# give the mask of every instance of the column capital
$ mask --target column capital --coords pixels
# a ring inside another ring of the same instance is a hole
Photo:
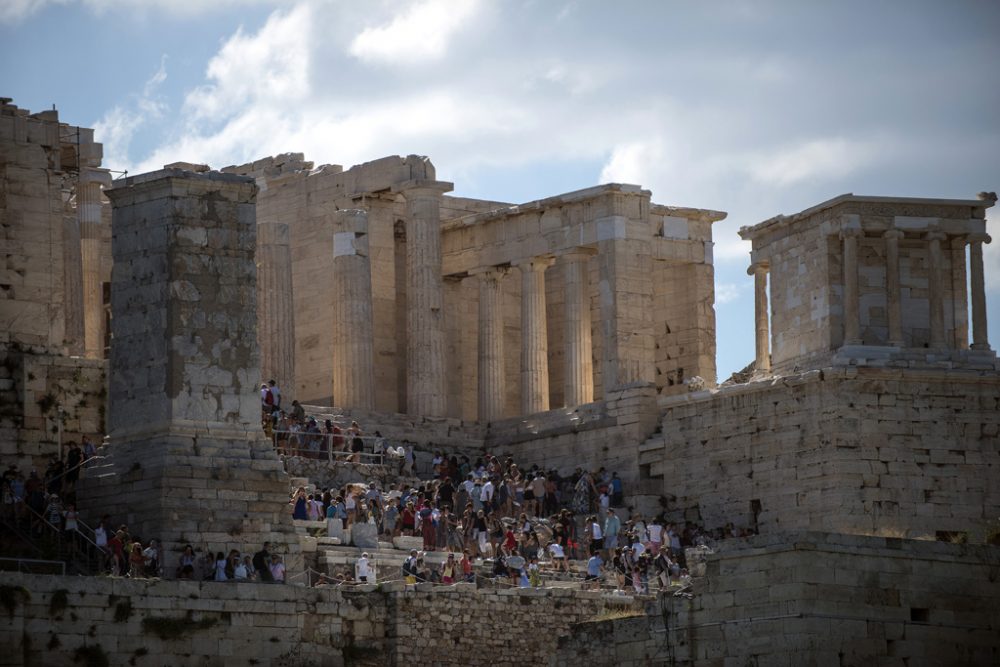
[[[750,264],[746,271],[748,275],[756,275],[758,271],[769,272],[770,268],[769,260],[759,260]]]
[[[947,234],[941,231],[937,230],[931,230],[926,232],[924,236],[925,240],[930,241],[943,241],[947,239]]]
[[[538,256],[530,258],[514,260],[511,262],[511,266],[519,268],[522,272],[527,271],[543,271],[554,264],[556,258],[552,256]]]
[[[864,236],[864,232],[861,228],[853,227],[849,227],[840,230],[839,236],[841,239],[856,238]]]
[[[576,247],[556,252],[556,257],[562,261],[573,262],[585,261],[598,254],[596,249],[587,247]]]
[[[983,232],[974,232],[976,233],[971,233],[966,236],[966,241],[971,244],[972,243],[976,243],[989,244],[993,238],[987,233]]]
[[[401,194],[405,197],[428,195],[440,195],[454,190],[454,184],[451,182],[439,181],[427,179],[413,179],[394,184],[391,188],[391,192]]]
[[[895,228],[891,228],[884,232],[882,236],[886,239],[893,239],[897,240],[901,239],[905,237],[905,233],[901,230]]]
[[[472,269],[467,273],[471,276],[475,276],[484,280],[500,280],[510,272],[510,265],[497,265],[493,266],[479,267]]]
[[[105,187],[110,187],[112,183],[112,179],[109,170],[100,168],[90,167],[83,166],[79,171],[78,182],[81,185],[85,185],[95,183]]]

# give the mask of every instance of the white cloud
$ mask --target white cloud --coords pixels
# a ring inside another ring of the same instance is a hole
[[[869,164],[876,155],[875,147],[864,142],[837,138],[819,138],[781,148],[748,158],[747,169],[751,177],[760,183],[780,187],[787,187],[808,179],[837,179]]]
[[[440,59],[446,54],[451,39],[481,7],[481,0],[421,0],[393,18],[387,24],[367,28],[355,37],[349,48],[349,53],[362,61],[395,65],[413,66]]]
[[[747,284],[741,284],[725,282],[720,282],[716,284],[715,295],[716,296],[715,303],[718,305],[724,305],[735,301],[741,297],[746,290]]]
[[[101,17],[111,11],[126,11],[131,14],[140,13],[156,14],[161,13],[182,17],[191,17],[242,5],[276,5],[289,4],[295,0],[213,0],[209,2],[205,0],[1,0],[0,5],[0,24],[16,24],[24,21],[47,7],[80,4]]]
[[[17,24],[27,19],[47,6],[55,4],[67,4],[73,0],[4,0],[0,5],[0,24]]]
[[[132,170],[128,154],[131,141],[137,130],[143,125],[162,118],[167,109],[166,103],[159,95],[159,88],[167,77],[166,66],[167,56],[163,55],[158,69],[144,84],[141,93],[135,96],[126,105],[114,105],[94,126],[95,136],[103,145],[104,154],[103,163],[106,167],[117,170]]]

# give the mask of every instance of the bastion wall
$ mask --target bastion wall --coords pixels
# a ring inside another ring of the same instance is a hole
[[[310,588],[280,585],[36,576],[0,573],[0,597],[8,617],[0,627],[0,644],[10,648],[0,658],[0,664],[58,667],[78,664],[75,656],[103,654],[112,665],[309,665],[423,665],[438,664],[501,665],[546,664],[560,636],[567,634],[572,624],[615,611],[642,612],[651,600],[612,599],[598,592],[553,589],[477,590],[472,583],[440,588],[427,583],[403,592],[401,583],[375,586]]]
[[[660,480],[672,517],[719,528],[729,522],[764,533],[782,530],[809,530],[904,537],[943,537],[964,533],[980,542],[986,521],[1000,515],[1000,375],[987,371],[840,367],[814,371],[661,400],[663,431],[643,447],[639,464],[645,477]]]
[[[593,664],[629,667],[652,664],[672,664],[697,667],[738,664],[786,666],[809,665],[991,665],[1000,661],[1000,612],[995,603],[1000,590],[1000,548],[921,541],[813,533],[762,536],[725,542],[724,550],[708,558],[706,577],[696,583],[694,597],[673,596],[663,599],[661,614],[585,622],[574,626],[570,634],[559,639],[558,653],[549,664],[559,667]]]

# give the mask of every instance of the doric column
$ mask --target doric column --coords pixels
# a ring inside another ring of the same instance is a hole
[[[765,261],[759,261],[751,265],[748,269],[748,274],[754,275],[755,299],[755,329],[756,357],[755,366],[758,373],[769,373],[771,368],[769,342],[769,316],[767,292],[767,277],[770,265]]]
[[[366,210],[339,210],[332,215],[334,228],[333,249],[334,322],[333,329],[333,399],[337,406],[367,410],[374,410],[373,318],[371,276],[368,240],[368,218]]]
[[[295,392],[294,360],[295,348],[295,333],[293,291],[289,228],[288,224],[270,221],[258,223],[256,258],[258,274],[257,290],[258,306],[258,341],[261,358],[261,376],[263,381],[274,379],[288,399],[287,406]]]
[[[930,338],[930,348],[942,348],[946,346],[945,335],[943,284],[943,260],[941,244],[947,237],[944,233],[937,231],[932,231],[925,234],[928,242],[929,272],[928,278],[929,286]]]
[[[902,318],[899,261],[899,240],[905,236],[903,232],[897,229],[890,229],[884,233],[886,248],[886,304],[888,324],[888,345],[902,347],[904,343],[902,329]]]
[[[440,204],[442,194],[454,188],[451,183],[426,180],[414,180],[394,186],[392,190],[402,193],[406,201],[407,345],[407,413],[429,416],[445,416],[447,409],[445,383],[442,262],[441,255]]]
[[[953,331],[951,346],[956,349],[963,350],[968,349],[969,327],[969,313],[967,284],[968,280],[965,247],[966,249],[967,238],[961,236],[951,238],[950,248],[951,280],[953,315],[952,319]]]
[[[843,242],[844,318],[844,345],[858,345],[862,343],[860,332],[859,296],[857,263],[858,239],[863,234],[860,229],[851,228],[842,230],[841,235]]]
[[[572,406],[593,402],[593,372],[589,278],[587,268],[591,253],[583,252],[575,252],[561,256],[560,261],[563,267],[565,296],[565,390],[564,395],[566,406]]]
[[[968,239],[969,245],[969,267],[971,287],[971,300],[973,339],[972,349],[979,350],[989,350],[985,287],[984,278],[983,255],[983,244],[991,242],[991,237],[987,233],[969,235]]]
[[[84,353],[87,358],[102,358],[104,347],[104,320],[103,289],[101,277],[101,199],[102,185],[109,186],[111,182],[108,170],[85,167],[81,169],[76,191],[77,211],[80,232],[84,329]]]
[[[522,335],[521,342],[521,414],[531,414],[549,410],[548,354],[545,289],[545,270],[554,263],[554,258],[533,258],[516,264],[520,270],[522,279],[521,304]]]
[[[505,401],[505,363],[503,339],[502,292],[502,280],[509,270],[505,267],[491,267],[477,273],[479,280],[478,336],[478,416],[481,423],[495,421],[503,416]]]

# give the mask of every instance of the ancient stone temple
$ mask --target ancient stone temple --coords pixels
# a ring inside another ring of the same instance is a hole
[[[167,554],[175,555],[187,544],[202,545],[210,551],[248,550],[269,542],[294,559],[299,549],[286,510],[288,480],[281,462],[260,430],[259,369],[254,251],[257,231],[254,201],[256,187],[249,178],[217,173],[199,173],[173,168],[120,180],[106,193],[113,202],[112,346],[108,408],[109,458],[102,466],[90,469],[79,490],[79,502],[89,508],[118,508],[135,536],[158,536]]]
[[[652,204],[650,192],[633,185],[605,185],[519,205],[447,196],[453,184],[437,181],[432,162],[419,156],[386,158],[347,169],[328,165],[316,168],[299,154],[286,154],[222,171],[254,176],[260,188],[258,207],[259,225],[287,224],[289,254],[257,255],[262,275],[291,275],[292,310],[263,312],[268,334],[260,336],[263,358],[281,357],[270,348],[294,343],[294,369],[274,373],[304,402],[377,411],[488,422],[604,399],[611,390],[634,383],[648,383],[665,395],[684,391],[684,379],[697,376],[714,384],[714,299],[711,224],[726,217],[720,212]],[[370,292],[344,294],[330,276],[371,274]],[[371,351],[358,355],[348,332],[358,334],[371,328]],[[343,210],[360,210],[366,215],[349,230],[343,229]],[[344,365],[358,366],[345,385]]]

